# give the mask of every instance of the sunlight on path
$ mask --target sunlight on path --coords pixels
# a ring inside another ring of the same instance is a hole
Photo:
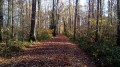
[[[77,47],[77,45],[69,41],[69,37],[68,39],[67,37],[63,35],[59,35],[53,38],[40,43],[25,49],[24,51],[20,52],[18,56],[11,59],[12,61],[7,64],[2,65],[6,67],[8,66],[11,67],[95,67],[94,63],[90,60],[88,56],[86,55],[85,54],[82,50]]]

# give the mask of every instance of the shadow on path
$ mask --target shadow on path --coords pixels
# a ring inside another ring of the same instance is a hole
[[[18,56],[11,59],[14,60],[9,63],[1,66],[6,67],[95,67],[94,63],[89,59],[90,58],[86,56],[82,50],[77,47],[77,45],[69,41],[69,40],[66,36],[62,35],[59,35],[53,38],[40,43],[25,49],[24,51],[20,52]]]

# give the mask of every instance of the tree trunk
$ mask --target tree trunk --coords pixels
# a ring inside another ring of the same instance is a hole
[[[97,16],[96,27],[95,38],[95,42],[98,43],[99,39],[99,20],[100,8],[100,0],[97,0]]]
[[[24,9],[23,8],[24,6],[22,2],[21,7],[22,5],[21,12],[22,15],[21,16],[22,23],[21,21],[22,25],[22,41],[24,41],[24,20],[25,22],[24,18],[25,18],[23,14],[22,13],[24,13]]]
[[[117,45],[120,45],[120,0],[117,0],[117,15],[118,21],[117,34]]]
[[[71,27],[72,29],[71,24],[72,26],[71,19],[71,0],[69,0],[69,20],[68,18],[69,22],[68,20],[69,24],[70,31],[72,31]]]
[[[41,0],[38,0],[38,10],[37,23],[37,35],[39,35],[39,30],[40,32],[39,28],[40,30],[40,24],[41,20],[40,17],[41,13],[40,15],[41,7]]]
[[[90,21],[89,21],[91,17],[90,15],[91,11],[91,0],[89,0],[89,5],[88,16],[88,29],[87,33],[89,36],[90,28]]]
[[[95,11],[94,9],[95,5],[94,7],[95,1],[96,0],[92,0],[92,12],[91,10],[92,14],[92,18],[95,18]]]
[[[40,26],[40,16],[41,4],[41,0],[38,0],[38,29]]]
[[[9,13],[10,7],[10,0],[8,0],[8,15],[7,26],[8,27],[10,23],[9,21],[10,17],[9,18],[10,11]]]
[[[66,31],[66,23],[64,17],[63,17],[62,21],[63,19],[64,31],[65,36],[67,32]]]
[[[53,8],[52,17],[53,21],[52,22],[53,32],[53,36],[56,36],[56,28],[55,17],[54,18],[55,14],[55,1],[53,0]]]
[[[14,36],[14,21],[13,17],[14,19],[13,15],[14,7],[14,2],[13,4],[14,0],[12,0],[12,39]]]
[[[30,37],[29,41],[32,41],[30,40],[35,41],[36,40],[35,29],[35,22],[36,10],[36,0],[32,0],[32,10],[31,23],[31,28],[30,33]]]
[[[58,13],[59,9],[58,8],[59,0],[57,0],[56,12],[56,34],[58,35],[59,34],[58,29],[59,25],[58,27],[59,15]]]
[[[74,25],[74,39],[76,39],[76,29],[77,17],[77,12],[78,4],[78,0],[76,0],[75,14]]]
[[[3,25],[3,5],[2,7],[3,0],[0,0],[0,42],[2,42],[2,30],[1,32]]]

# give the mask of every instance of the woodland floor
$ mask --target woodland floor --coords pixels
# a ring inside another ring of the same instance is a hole
[[[78,48],[77,44],[76,44],[69,40],[70,39],[63,35],[59,35],[51,39],[35,44],[34,44],[31,46],[27,48],[23,48],[25,49],[22,51],[15,57],[3,59],[4,58],[0,58],[0,67],[96,67],[93,61],[91,61],[89,57],[79,48]]]

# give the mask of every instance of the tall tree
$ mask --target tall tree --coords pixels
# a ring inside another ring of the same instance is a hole
[[[113,24],[113,13],[114,11],[113,10],[114,0],[108,0],[108,22],[111,24]]]
[[[36,10],[36,0],[32,0],[32,10],[31,23],[30,35],[30,39],[28,40],[32,41],[30,40],[35,41],[36,40],[35,29],[35,22]]]
[[[97,14],[96,27],[95,38],[95,42],[98,43],[99,39],[99,21],[100,15],[99,17],[100,13],[100,0],[97,0]]]
[[[3,21],[3,5],[2,7],[3,0],[0,0],[0,42],[2,42],[2,32],[1,29],[2,31]]]
[[[59,4],[59,0],[57,0],[56,12],[56,26],[57,26],[56,30],[56,34],[60,33],[58,31],[59,25],[58,27],[59,15],[58,13],[59,9],[58,8]]]
[[[53,6],[52,19],[52,24],[53,32],[53,36],[56,36],[56,29],[55,16],[55,0],[53,0]]]
[[[91,10],[92,14],[92,18],[95,18],[95,8],[94,10],[95,6],[95,1],[97,0],[92,0],[92,5]]]
[[[41,4],[41,0],[38,0],[38,27],[39,29],[40,21],[40,16]]]
[[[10,0],[8,0],[8,15],[7,26],[8,27],[10,23],[9,21],[10,17],[9,15],[10,13]]]
[[[89,21],[91,17],[90,18],[91,10],[91,0],[89,0],[88,5],[89,3],[88,15],[88,32],[89,34],[90,25],[90,21]]]
[[[72,27],[70,26],[72,25],[71,22],[71,0],[69,0],[69,16],[68,20],[69,24],[70,28],[69,26],[70,30],[70,32]]]
[[[22,13],[24,13],[24,6],[22,1],[21,5],[22,9],[21,7],[21,20],[22,20],[21,23],[22,27],[21,25],[22,29],[22,41],[24,41],[24,36],[25,38],[24,33],[24,25],[25,27],[24,22],[25,22],[24,17],[25,19],[24,14],[23,15]],[[27,12],[26,11],[26,13],[27,13]]]
[[[14,17],[13,16],[14,12],[13,14],[14,8],[14,0],[12,0],[12,39],[14,36],[14,18],[13,20]]]
[[[117,15],[118,21],[117,34],[117,45],[120,45],[120,0],[117,0]]]
[[[38,14],[37,18],[38,16],[37,21],[37,34],[38,36],[40,25],[41,16],[40,18],[41,13],[40,15],[41,9],[41,0],[38,0]]]
[[[76,2],[75,13],[74,26],[74,39],[76,39],[76,29],[77,17],[78,5],[78,0],[76,0]]]

